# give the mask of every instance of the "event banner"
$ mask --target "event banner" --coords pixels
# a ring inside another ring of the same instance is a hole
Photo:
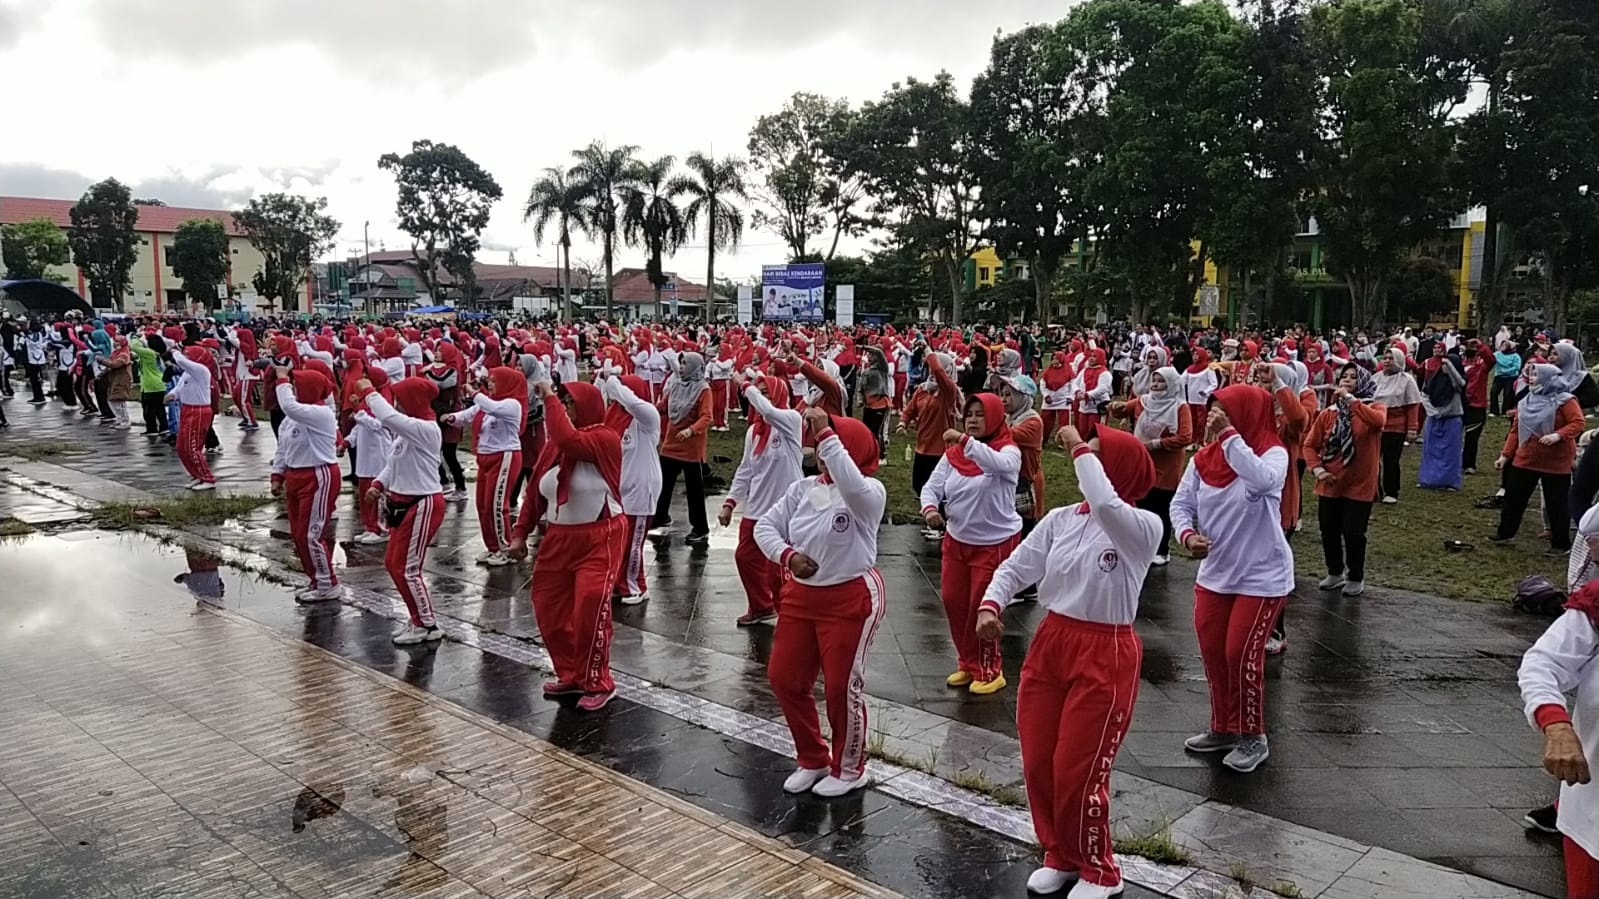
[[[824,318],[824,263],[819,263],[796,264],[763,266],[762,279],[762,320],[792,320],[818,322]]]

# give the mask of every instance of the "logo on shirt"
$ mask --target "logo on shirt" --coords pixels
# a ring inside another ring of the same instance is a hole
[[[831,527],[834,532],[842,534],[849,528],[849,517],[844,513],[841,512],[834,515]]]
[[[1103,572],[1108,573],[1114,570],[1119,564],[1119,555],[1115,549],[1107,549],[1101,553],[1098,559],[1098,567]]]

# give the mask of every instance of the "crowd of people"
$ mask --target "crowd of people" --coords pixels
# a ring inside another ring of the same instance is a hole
[[[409,615],[393,642],[412,646],[442,639],[421,568],[451,503],[473,502],[485,549],[478,563],[503,567],[534,556],[530,599],[557,678],[542,691],[597,711],[615,695],[609,664],[612,605],[648,602],[643,556],[648,538],[668,539],[678,480],[685,485],[689,545],[709,539],[707,435],[747,420],[742,456],[716,517],[724,527],[739,519],[735,563],[749,602],[735,626],[775,626],[768,677],[794,738],[798,764],[783,789],[834,798],[866,785],[866,658],[889,601],[875,561],[889,494],[876,474],[900,439],[928,539],[941,545],[940,591],[955,651],[948,686],[982,696],[1006,689],[999,642],[1008,605],[1036,601],[1047,610],[1022,662],[1017,701],[1025,783],[1045,861],[1028,882],[1033,891],[1099,899],[1123,892],[1108,830],[1109,770],[1136,706],[1142,648],[1133,626],[1145,577],[1179,546],[1196,559],[1194,625],[1210,693],[1210,725],[1185,745],[1242,775],[1267,762],[1265,658],[1287,648],[1281,621],[1294,585],[1293,545],[1310,476],[1326,571],[1318,588],[1356,598],[1366,590],[1367,529],[1374,504],[1401,501],[1401,457],[1419,444],[1421,489],[1458,490],[1479,464],[1484,421],[1507,414],[1513,422],[1492,463],[1500,472],[1498,541],[1513,541],[1536,492],[1551,553],[1574,556],[1570,608],[1528,654],[1520,673],[1530,721],[1546,735],[1546,767],[1564,782],[1554,826],[1565,835],[1571,896],[1596,896],[1599,880],[1599,788],[1590,783],[1591,752],[1599,742],[1599,582],[1587,580],[1599,534],[1599,453],[1577,458],[1586,408],[1599,400],[1576,345],[1504,330],[1487,340],[1428,329],[1379,337],[1293,330],[1231,335],[1215,329],[870,327],[506,322],[221,322],[151,318],[9,322],[0,327],[0,383],[9,396],[17,368],[34,402],[116,430],[132,429],[129,404],[138,402],[146,438],[170,442],[197,492],[214,489],[217,416],[231,403],[241,429],[255,431],[260,407],[277,439],[266,481],[283,500],[293,544],[310,584],[296,598],[312,604],[340,598],[331,521],[348,458],[360,512],[356,543],[385,545],[385,565]],[[1046,509],[1042,455],[1052,446],[1069,455],[1082,500]],[[813,690],[820,677],[831,739],[824,738]],[[475,455],[475,491],[467,495],[462,444]],[[1584,543],[1572,553],[1572,519]],[[1574,720],[1563,694],[1576,690]]]

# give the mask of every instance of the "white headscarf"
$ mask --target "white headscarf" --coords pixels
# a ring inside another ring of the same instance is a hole
[[[1134,433],[1140,440],[1151,441],[1173,434],[1179,429],[1179,407],[1185,402],[1180,386],[1178,373],[1174,367],[1164,366],[1154,371],[1164,380],[1164,385],[1158,392],[1151,383],[1149,392],[1139,397],[1142,410],[1134,426]]]
[[[683,423],[696,407],[702,394],[709,389],[704,372],[705,363],[702,355],[696,352],[685,352],[679,358],[676,376],[669,380],[667,388],[668,412],[671,424]]]

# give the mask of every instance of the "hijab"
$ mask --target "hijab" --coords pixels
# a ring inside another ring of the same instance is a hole
[[[1051,391],[1059,391],[1074,379],[1074,373],[1068,362],[1068,354],[1063,351],[1053,353],[1051,364],[1045,368],[1042,377],[1045,388]]]
[[[669,384],[667,389],[668,421],[674,425],[685,423],[698,406],[701,395],[709,389],[704,372],[704,357],[696,352],[686,352],[681,355],[676,376]]]
[[[1560,381],[1561,369],[1555,365],[1539,364],[1534,366],[1538,383],[1530,387],[1517,408],[1516,420],[1519,442],[1524,443],[1547,434],[1554,432],[1558,411],[1565,402],[1572,398],[1572,394],[1562,389]]]
[[[752,403],[749,408],[750,429],[754,436],[753,453],[758,456],[764,452],[770,441],[772,431],[770,423],[759,412]],[[778,409],[786,409],[790,400],[788,385],[785,379],[769,375],[761,377],[761,384],[766,388],[765,392],[768,400]]]
[[[1388,373],[1384,365],[1375,375],[1374,401],[1383,404],[1390,410],[1409,405],[1419,404],[1422,398],[1415,380],[1407,371],[1407,357],[1402,349],[1395,347],[1388,350],[1385,361],[1393,361],[1398,367],[1398,372]]]
[[[1127,504],[1135,504],[1146,496],[1154,486],[1157,475],[1151,455],[1138,438],[1127,432],[1110,428],[1097,430],[1099,449],[1096,455],[1118,496]],[[1078,508],[1079,515],[1091,511],[1089,503],[1085,500]]]
[[[538,485],[550,470],[557,469],[556,506],[566,503],[570,493],[570,479],[577,463],[588,462],[597,469],[613,497],[621,497],[621,451],[620,434],[605,425],[606,409],[602,394],[593,384],[574,381],[561,385],[574,407],[569,421],[557,422],[555,417],[568,419],[564,407],[551,406],[551,439],[547,441],[535,466],[530,494],[533,498],[535,518],[544,517],[545,503]]]
[[[296,401],[308,405],[324,405],[331,394],[334,386],[332,380],[315,369],[305,368],[295,372],[290,376]]]
[[[1155,440],[1177,432],[1179,425],[1179,408],[1185,401],[1180,389],[1177,370],[1170,366],[1162,366],[1152,374],[1159,374],[1164,381],[1164,387],[1157,391],[1153,386],[1153,380],[1151,376],[1148,392],[1138,398],[1142,409],[1135,423],[1132,433],[1141,441]],[[1097,429],[1101,437],[1109,429]]]
[[[366,377],[376,392],[392,404],[395,401],[387,372],[380,367],[374,366],[367,372]],[[356,407],[359,408],[359,401]]]
[[[430,377],[412,376],[404,379],[395,384],[392,389],[396,407],[408,417],[426,421],[434,421],[435,417],[432,406],[440,392],[437,384]]]
[[[506,366],[500,366],[489,370],[488,375],[490,382],[489,395],[496,400],[515,400],[521,408],[516,430],[520,431],[526,426],[527,416],[528,392],[529,388],[525,377],[520,369]],[[477,415],[473,422],[474,438],[480,433],[485,420],[485,415]]]
[[[604,424],[620,436],[624,435],[633,422],[634,418],[625,405],[619,402],[611,402],[606,409]],[[649,387],[642,377],[630,374],[621,376],[618,380],[621,386],[625,387],[637,397],[648,397]]]
[[[1272,448],[1284,446],[1276,431],[1274,402],[1272,396],[1264,390],[1251,384],[1233,384],[1213,393],[1213,400],[1221,405],[1231,421],[1232,426],[1256,455],[1262,455]],[[1213,440],[1194,455],[1194,464],[1202,480],[1208,485],[1219,488],[1229,486],[1236,478],[1236,473],[1226,459],[1221,440]]]
[[[1001,397],[992,393],[978,393],[969,398],[964,407],[968,409],[975,403],[981,405],[986,425],[990,428],[989,433],[976,438],[996,452],[1008,446],[1014,445]],[[945,450],[945,457],[956,471],[967,477],[977,477],[983,473],[981,468],[964,453],[964,440]]]
[[[851,460],[864,476],[870,477],[876,473],[880,464],[879,452],[876,439],[869,427],[859,420],[849,417],[829,415],[830,426],[843,445]],[[833,483],[830,475],[824,474],[819,479],[819,483]]]
[[[1196,375],[1204,372],[1210,367],[1211,357],[1209,352],[1204,346],[1194,346],[1192,353],[1192,362],[1185,373]]]
[[[1556,385],[1560,391],[1574,394],[1581,384],[1586,372],[1581,352],[1575,345],[1565,342],[1554,344],[1553,351],[1554,360],[1559,369]]]
[[[1350,363],[1344,369],[1355,372],[1356,384],[1351,398],[1334,406],[1335,416],[1332,429],[1327,436],[1320,458],[1324,463],[1339,459],[1346,467],[1354,460],[1355,444],[1353,432],[1353,407],[1356,402],[1370,401],[1375,393],[1375,378],[1361,366]]]

